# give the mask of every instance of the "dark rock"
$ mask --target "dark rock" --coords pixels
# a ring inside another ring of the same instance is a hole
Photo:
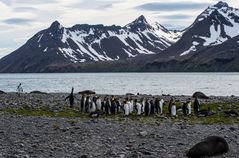
[[[144,155],[152,155],[152,153],[150,151],[144,150],[139,151]]]
[[[126,93],[126,96],[134,96],[135,94],[130,93]]]
[[[45,92],[37,91],[34,91],[30,92],[30,94],[48,94]]]
[[[187,154],[188,157],[191,158],[199,157],[212,156],[219,154],[225,153],[229,151],[229,148],[227,143],[225,139],[221,137],[215,136],[209,136],[211,137],[207,137],[206,139],[192,147]]]
[[[92,94],[96,94],[96,92],[89,90],[85,90],[77,93],[80,94],[84,94],[88,95]]]
[[[232,110],[228,111],[223,112],[228,116],[233,117],[238,117],[239,115],[236,111]]]
[[[210,98],[203,93],[201,92],[195,92],[192,97],[195,98],[208,99]]]
[[[232,127],[228,128],[232,131],[236,131],[236,128]]]
[[[88,158],[88,156],[86,155],[81,155],[80,158]]]
[[[5,92],[1,90],[0,89],[0,94],[6,94],[6,92]]]

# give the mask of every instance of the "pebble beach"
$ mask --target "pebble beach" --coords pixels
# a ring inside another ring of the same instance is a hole
[[[99,119],[93,119],[89,117],[54,117],[45,115],[33,116],[28,116],[10,112],[8,110],[15,110],[21,108],[32,110],[42,107],[47,107],[53,111],[57,112],[68,106],[68,102],[63,99],[69,94],[63,93],[39,94],[23,94],[19,97],[16,93],[9,93],[0,95],[0,157],[14,157],[19,158],[42,157],[80,157],[84,158],[91,157],[102,157],[123,158],[140,157],[145,158],[163,157],[168,158],[185,157],[188,150],[194,145],[206,137],[214,135],[223,137],[227,140],[230,149],[228,153],[215,157],[230,157],[234,158],[238,157],[239,141],[238,137],[239,133],[239,123],[225,124],[220,123],[210,124],[190,123],[184,120],[188,120],[191,118],[174,120],[166,115],[162,117],[144,118],[143,116],[138,118],[132,117],[125,118],[121,116],[99,117]],[[201,102],[231,104],[239,102],[239,98],[234,96],[224,97],[210,96],[210,99]],[[191,97],[189,96],[174,96],[177,101],[182,102]],[[78,98],[75,104],[75,109],[79,108],[80,100],[80,95],[74,95]],[[164,98],[166,101],[169,100],[170,96],[158,96]],[[117,96],[121,98],[126,96]],[[234,120],[239,118],[230,118]]]

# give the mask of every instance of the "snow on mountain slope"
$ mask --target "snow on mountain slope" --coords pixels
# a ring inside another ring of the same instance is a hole
[[[183,33],[183,31],[172,30],[168,30],[158,23],[157,22],[152,25],[155,31],[155,34],[162,38],[163,38],[170,41],[170,42],[174,43],[178,41],[181,37]]]
[[[47,48],[53,47],[47,43],[42,44],[41,42],[44,37],[47,39],[51,39],[57,31],[60,35],[54,40],[58,40],[59,44],[57,46],[57,55],[62,55],[66,59],[70,59],[68,60],[75,63],[79,62],[92,61],[111,61],[135,57],[141,54],[154,54],[158,53],[167,48],[177,40],[180,35],[178,32],[169,31],[157,23],[157,27],[151,26],[147,21],[144,16],[140,16],[139,18],[124,27],[117,26],[89,25],[76,25],[70,28],[65,28],[57,22],[54,22],[48,31],[44,31],[38,34],[38,38],[39,48],[44,47],[38,51],[42,51],[46,53],[52,50]]]
[[[49,67],[60,67],[63,65],[68,65],[72,64],[79,65],[85,65],[91,63],[97,62],[101,63],[107,61],[117,61],[119,60],[126,61],[130,58],[146,55],[159,53],[171,46],[178,38],[179,34],[176,32],[170,31],[158,24],[158,27],[152,26],[148,23],[144,16],[137,17],[137,19],[123,27],[119,26],[89,25],[85,24],[75,25],[73,27],[67,28],[63,26],[57,21],[53,22],[50,27],[37,33],[22,46],[18,49],[0,60],[0,72],[42,72]]]
[[[210,46],[212,46],[220,44],[238,35],[239,35],[239,10],[228,6],[228,4],[224,2],[220,2],[215,5],[208,7],[204,12],[199,15],[195,21],[186,31],[190,32],[191,33],[191,39],[188,41],[192,44],[186,49],[180,53],[180,56],[183,56],[196,51],[203,47]],[[197,43],[196,45],[194,44]]]

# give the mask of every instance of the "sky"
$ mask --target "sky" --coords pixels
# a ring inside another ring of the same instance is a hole
[[[209,6],[218,3],[218,0],[166,0],[168,1],[162,0],[0,0],[0,58],[12,52],[21,46],[36,33],[49,27],[53,21],[57,20],[65,27],[70,27],[76,24],[95,24],[114,25],[112,24],[123,26],[131,22],[141,15],[145,16],[149,23],[157,22],[169,29],[182,29],[188,27],[195,19],[199,14]],[[232,7],[239,8],[239,0],[223,0],[226,2]]]

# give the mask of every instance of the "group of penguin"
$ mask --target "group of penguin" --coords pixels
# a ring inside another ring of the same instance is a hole
[[[83,94],[80,100],[80,102],[81,112],[93,114],[95,114],[104,113],[108,115],[115,115],[121,113],[123,113],[126,117],[133,113],[134,113],[138,116],[142,115],[143,114],[146,116],[151,116],[155,114],[159,114],[157,115],[163,114],[163,106],[165,105],[165,101],[161,98],[162,99],[156,98],[148,98],[134,99],[131,97],[127,97],[123,100],[115,97],[116,96],[106,96],[102,98],[98,96],[85,95]],[[189,99],[185,102],[184,102],[182,106],[178,107],[176,106],[175,101],[173,97],[171,97],[171,98],[168,105],[168,110],[167,114],[171,115],[172,117],[176,117],[177,115],[177,111],[181,110],[184,116],[187,116],[192,114],[192,109],[194,110],[194,114],[200,117],[205,117],[210,116],[216,114],[209,109],[211,108],[209,108],[205,110],[200,110],[200,103],[197,97],[196,97],[192,107],[192,103],[191,99]],[[73,93],[74,89],[73,87],[70,95],[65,98],[65,100],[69,99],[70,107],[73,108],[75,97]],[[232,110],[230,111],[226,111],[225,114],[229,116],[237,117],[238,113]]]
[[[161,99],[157,98],[144,98],[138,99],[130,97],[127,97],[123,99],[120,99],[114,96],[106,96],[102,98],[98,96],[84,95],[84,93],[81,97],[80,102],[80,108],[81,112],[94,114],[99,113],[104,113],[108,115],[115,115],[121,113],[126,117],[134,113],[138,116],[143,115],[147,116],[151,116],[156,114],[161,115],[159,114],[163,114],[163,107],[165,104],[165,102],[162,97]],[[176,107],[175,101],[173,97],[169,101],[167,114],[168,114],[174,117],[177,115],[177,111],[182,110],[183,116],[187,116],[192,114],[192,104],[191,100],[189,100],[183,104],[183,106],[179,108]],[[200,104],[197,98],[196,97],[193,108],[195,113],[198,113],[203,112],[199,110],[200,108]],[[70,107],[73,107],[74,102],[73,87],[70,95],[65,98],[70,100]]]
[[[124,115],[124,116],[128,116],[133,113],[134,113],[138,116],[145,114],[145,116],[149,116],[155,114],[162,114],[163,112],[163,107],[164,101],[162,98],[161,100],[157,99],[153,100],[146,99],[135,99],[126,97],[124,100],[117,98],[114,96],[107,96],[103,98],[94,96],[92,97],[88,95],[87,96],[83,95],[82,94],[81,101],[81,112],[89,113],[100,112],[104,113],[108,115],[115,115],[121,113],[125,114]]]

